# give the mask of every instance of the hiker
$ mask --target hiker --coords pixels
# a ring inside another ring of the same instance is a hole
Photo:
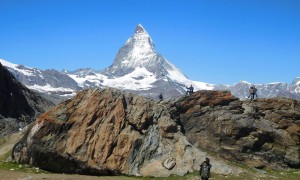
[[[163,100],[163,96],[162,93],[160,93],[159,98],[160,102],[161,101]]]
[[[194,88],[191,84],[190,87],[186,87],[187,89],[186,95],[194,93],[193,92]]]
[[[249,90],[249,94],[248,98],[250,98],[250,100],[254,100],[255,96],[257,100],[257,93],[256,95],[257,91],[258,90],[254,87],[256,86],[251,86]]]
[[[254,95],[256,98],[257,99],[258,98],[257,94],[257,90],[254,86]]]
[[[204,162],[201,163],[200,167],[200,171],[199,171],[201,179],[202,180],[207,180],[211,177],[210,172],[210,170],[212,166],[211,166],[209,158],[206,158]]]

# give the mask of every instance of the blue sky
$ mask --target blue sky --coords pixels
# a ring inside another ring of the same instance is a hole
[[[88,67],[99,70],[103,69],[111,65],[118,50],[133,33],[137,24],[141,23],[151,36],[156,46],[156,50],[180,69],[192,80],[218,84],[231,84],[244,80],[254,83],[284,82],[291,83],[293,79],[300,76],[300,0],[294,0],[144,0],[25,0],[0,0],[0,57],[11,62],[37,68],[46,69],[53,68],[59,70],[65,69],[74,70],[83,67]]]

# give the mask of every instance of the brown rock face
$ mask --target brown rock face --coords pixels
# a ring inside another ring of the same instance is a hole
[[[40,117],[20,142],[15,145],[13,152],[13,157],[16,161],[33,165],[54,172],[106,175],[116,175],[121,174],[151,176],[168,176],[172,174],[182,175],[197,169],[204,158],[208,156],[206,152],[214,152],[218,157],[210,157],[213,165],[212,171],[224,174],[235,173],[241,173],[241,169],[232,167],[219,158],[219,156],[228,160],[243,163],[256,168],[262,168],[266,167],[281,168],[292,167],[299,168],[299,133],[300,105],[299,101],[288,99],[260,99],[254,102],[240,101],[225,91],[200,91],[173,102],[156,102],[149,99],[109,88],[102,90],[98,89],[86,90],[78,93],[73,99],[63,102]]]
[[[229,92],[205,91],[199,91],[192,95],[181,99],[174,105],[177,109],[186,132],[188,140],[199,148],[209,151],[213,151],[223,158],[233,161],[242,162],[257,168],[269,167],[276,168],[284,168],[289,167],[296,168],[300,168],[300,105],[299,101],[284,98],[266,99],[259,99],[253,102],[247,101],[240,101],[231,96]]]
[[[126,93],[113,89],[94,89],[80,92],[72,99],[60,104],[40,117],[33,126],[25,137],[15,147],[13,153],[14,159],[22,163],[28,163],[44,169],[56,172],[110,175],[125,174],[136,175],[167,176],[171,174],[185,175],[188,171],[192,171],[195,164],[203,160],[206,154],[196,148],[188,142],[182,132],[182,128],[174,113],[170,111],[166,104],[160,103],[138,96]],[[226,167],[226,170],[215,168],[215,171],[224,171],[231,172],[234,170],[220,161],[216,160],[220,167]]]

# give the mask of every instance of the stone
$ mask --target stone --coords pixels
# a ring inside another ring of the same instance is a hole
[[[177,114],[168,103],[161,103],[139,96],[124,92],[111,88],[101,89],[93,89],[81,91],[73,98],[62,103],[40,116],[28,131],[22,140],[15,145],[12,156],[17,162],[29,164],[33,166],[53,172],[86,174],[97,175],[118,175],[123,174],[127,175],[164,177],[172,174],[181,175],[181,176],[193,171],[196,164],[200,164],[207,155],[207,153],[198,149],[187,140],[184,134],[182,125]],[[224,166],[229,170],[225,173],[240,173],[239,168],[235,168],[229,165],[220,159],[211,158],[214,164],[220,164],[219,168],[214,168],[214,172],[223,172]]]
[[[168,157],[170,158],[166,158],[163,162],[162,164],[166,169],[171,170],[176,164],[176,160],[172,157]]]
[[[287,168],[300,168],[300,141],[299,137],[300,129],[300,102],[292,99],[284,98],[258,99],[256,102],[241,101],[231,96],[229,92],[206,91],[199,91],[190,96],[179,99],[173,106],[176,108],[186,133],[187,139],[194,145],[200,149],[204,149],[212,152],[230,161],[246,164],[252,167],[258,168],[262,168],[266,167],[278,169]],[[199,104],[202,108],[193,108]]]

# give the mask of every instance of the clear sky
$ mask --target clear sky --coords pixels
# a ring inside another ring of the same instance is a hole
[[[300,0],[294,0],[0,0],[0,58],[14,63],[42,69],[73,70],[84,67],[100,70],[111,65],[118,50],[133,33],[137,24],[141,23],[151,36],[156,46],[157,51],[184,72],[190,79],[210,83],[221,84],[231,84],[244,80],[254,83],[284,82],[291,83],[293,79],[300,76]]]

